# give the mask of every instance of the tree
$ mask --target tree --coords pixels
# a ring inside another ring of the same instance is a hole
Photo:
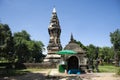
[[[96,46],[92,45],[94,44],[89,44],[91,45],[87,46],[87,54],[88,58],[93,60],[94,58],[95,60],[96,54]]]
[[[115,57],[116,64],[114,65],[118,66],[119,65],[120,57],[120,30],[119,29],[115,30],[112,34],[112,31],[110,34],[110,38],[111,42],[113,45]]]
[[[41,41],[36,41],[32,40],[34,41],[27,41],[27,46],[29,51],[31,55],[29,61],[31,62],[32,61],[36,62],[40,62],[42,57],[43,57],[43,54],[42,53],[44,45],[43,44]]]
[[[6,24],[0,24],[0,54],[1,60],[3,58],[9,61],[13,60],[12,59],[13,51],[13,40],[11,31],[8,25]]]
[[[30,39],[30,35],[24,30],[23,31],[15,33],[14,34],[14,41],[15,45],[14,45],[16,57],[18,58],[18,62],[40,62],[41,59],[40,59],[42,55],[42,51],[44,46],[42,42],[40,41],[35,41]]]
[[[18,62],[25,62],[28,56],[29,51],[28,51],[26,43],[27,39],[24,37],[25,35],[24,36],[22,32],[17,32],[19,33],[14,33],[14,45],[15,55],[18,59]]]
[[[112,46],[111,48],[109,47],[103,47],[99,49],[99,57],[106,62],[108,63],[112,62],[109,60],[112,60],[114,55],[113,52],[114,54]]]
[[[23,30],[20,32],[14,33],[14,37],[21,38],[24,40],[30,41],[31,39],[30,38],[30,34],[26,32],[28,31]]]
[[[75,39],[75,41],[83,50],[87,50],[86,46],[84,46],[80,41],[76,41]]]
[[[88,67],[90,68],[94,71],[95,68],[97,72],[98,70],[99,72],[98,65],[98,49],[100,49],[92,44],[91,43],[88,47],[87,45],[87,51],[88,63]]]

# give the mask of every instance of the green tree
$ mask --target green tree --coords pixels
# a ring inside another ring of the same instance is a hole
[[[32,62],[32,61],[36,62],[40,62],[41,61],[43,56],[42,52],[44,48],[44,46],[42,42],[40,41],[28,41],[27,44],[27,46],[31,55],[29,61]]]
[[[15,33],[14,36],[14,45],[15,55],[17,59],[18,57],[18,62],[26,62],[27,58],[28,60],[29,53],[26,43],[27,39],[26,41],[26,37],[25,39],[23,35],[23,37],[21,36],[22,32],[21,33],[19,32],[17,33]]]
[[[14,37],[17,38],[15,37],[25,40],[30,41],[31,39],[30,38],[30,34],[28,33],[24,30],[23,30],[20,32],[14,33]]]
[[[92,45],[94,44],[89,44],[91,45],[87,46],[87,54],[88,58],[94,60],[96,56],[96,46]]]
[[[109,47],[103,47],[99,49],[99,57],[103,60],[108,63],[110,63],[110,60],[113,59],[114,54],[112,46],[111,48]]]
[[[97,72],[98,70],[99,72],[98,65],[98,57],[99,47],[97,47],[92,44],[91,43],[88,47],[87,45],[87,51],[88,63],[88,67],[92,69],[94,71],[95,68]]]
[[[86,46],[84,46],[80,41],[76,41],[75,39],[75,41],[83,50],[87,50]]]
[[[113,45],[115,57],[116,64],[114,65],[118,66],[119,65],[120,57],[120,30],[119,29],[115,30],[112,34],[112,31],[110,34],[110,38],[111,42]]]
[[[16,57],[18,58],[18,62],[40,62],[41,58],[44,45],[43,44],[41,41],[34,41],[30,39],[30,35],[24,30],[23,31],[15,33],[14,34],[14,39],[15,45],[14,45]]]
[[[8,25],[6,24],[0,24],[0,59],[5,59],[9,61],[12,61],[13,51],[13,40],[11,31]]]

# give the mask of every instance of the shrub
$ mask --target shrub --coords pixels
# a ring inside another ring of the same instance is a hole
[[[120,66],[117,71],[117,75],[120,75]]]

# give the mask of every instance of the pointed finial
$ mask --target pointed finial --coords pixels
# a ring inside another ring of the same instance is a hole
[[[54,6],[53,11],[53,13],[56,13],[56,10]]]
[[[71,41],[74,41],[73,34],[71,32]]]

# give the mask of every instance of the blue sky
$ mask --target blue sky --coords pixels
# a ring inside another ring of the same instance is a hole
[[[12,31],[12,33],[17,32],[22,30],[26,30],[31,36],[32,39],[35,40],[41,40],[47,47],[49,40],[48,28],[51,17],[53,7],[55,6],[59,20],[61,27],[62,30],[61,35],[61,43],[63,47],[70,41],[70,36],[72,32],[74,37],[77,41],[81,41],[84,45],[94,44],[93,45],[102,47],[105,46],[111,46],[110,37],[109,38],[110,32],[116,31],[115,30],[118,28],[120,28],[120,0],[0,0],[0,22],[9,25]]]

